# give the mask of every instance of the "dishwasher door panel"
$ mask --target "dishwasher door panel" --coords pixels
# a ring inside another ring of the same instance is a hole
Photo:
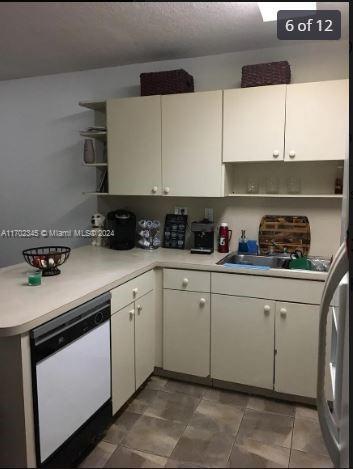
[[[110,321],[106,321],[100,325],[36,364],[37,393],[38,397],[38,413],[40,456],[40,462],[44,461],[56,450],[100,408],[111,396],[110,357]]]

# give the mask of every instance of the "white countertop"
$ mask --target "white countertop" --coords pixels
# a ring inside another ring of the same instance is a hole
[[[231,269],[215,264],[226,255],[218,253],[208,255],[191,254],[187,251],[160,248],[154,251],[147,251],[136,248],[126,251],[116,251],[108,249],[89,246],[73,249],[69,258],[64,265],[60,267],[62,274],[52,277],[43,277],[41,286],[27,286],[27,272],[32,269],[28,264],[23,263],[0,269],[0,296],[1,300],[0,321],[0,336],[16,335],[27,332],[34,327],[54,318],[63,313],[155,267],[183,268],[188,269],[213,271],[237,274],[292,278],[321,281],[326,281],[327,273],[296,270],[277,269],[261,270]]]

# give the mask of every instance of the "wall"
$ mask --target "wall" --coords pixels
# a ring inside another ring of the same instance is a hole
[[[228,222],[233,232],[231,243],[231,250],[236,249],[241,229],[246,229],[248,239],[257,239],[260,220],[264,214],[291,215],[306,215],[309,219],[311,230],[311,245],[310,254],[330,257],[337,249],[339,245],[340,227],[340,200],[331,200],[309,199],[281,199],[251,198],[247,199],[217,198],[147,197],[102,197],[100,204],[100,210],[104,213],[112,209],[123,208],[133,211],[138,218],[150,218],[157,219],[164,223],[165,213],[174,213],[174,206],[188,207],[188,222],[202,219],[204,215],[204,208],[213,208],[215,223]],[[188,229],[187,247],[192,247],[193,237]]]
[[[92,190],[95,184],[94,170],[81,166],[82,141],[77,131],[93,122],[92,112],[76,106],[79,100],[97,98],[135,96],[139,94],[139,74],[143,71],[163,70],[183,67],[194,76],[196,90],[205,90],[238,87],[240,83],[242,65],[275,60],[289,59],[292,70],[292,82],[316,81],[348,77],[348,44],[342,41],[337,42],[288,45],[275,48],[224,54],[213,56],[140,64],[0,82],[0,230],[17,228],[62,229],[87,228],[91,214],[96,210],[97,199],[81,195],[83,191]],[[233,201],[215,199],[207,202],[209,206],[214,206],[218,217],[222,214],[239,227],[248,224],[250,231],[254,231],[251,224],[257,225],[261,214],[289,210],[305,214],[303,209],[312,211],[311,219],[313,232],[321,233],[328,226],[334,226],[339,218],[339,206],[323,205],[319,202],[310,202],[310,208],[303,202],[299,205],[276,205],[259,201]],[[88,241],[80,239],[49,240],[37,239],[7,239],[0,237],[0,267],[22,261],[21,250],[33,246],[55,242],[75,246]],[[133,198],[129,200],[130,207],[149,216],[151,198]],[[337,234],[330,231],[325,249],[318,243],[317,250],[334,251]],[[201,200],[183,201],[197,216],[206,201]],[[100,208],[107,210],[122,206],[126,201],[114,198]],[[174,201],[162,199],[160,205],[159,219],[170,209],[166,204],[176,205]],[[317,216],[324,213],[325,219]]]

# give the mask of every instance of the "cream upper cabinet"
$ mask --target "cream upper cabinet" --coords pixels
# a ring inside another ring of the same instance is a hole
[[[210,370],[210,293],[183,291],[164,289],[163,324],[164,331],[163,340],[164,345],[163,368],[171,371],[203,377],[209,376]]]
[[[270,300],[212,294],[211,313],[211,378],[226,381],[273,390],[274,333],[275,302]]]
[[[154,370],[155,360],[155,302],[154,298],[155,292],[151,291],[135,302],[135,362],[136,384],[136,389],[138,389]]]
[[[111,99],[107,101],[107,113],[108,173],[109,193],[120,195],[156,195],[161,194],[161,96],[148,96],[144,97],[117,99]]]
[[[285,161],[335,160],[344,159],[347,150],[348,134],[348,123],[349,89],[348,80],[336,80],[334,81],[327,81],[287,85],[286,115],[285,156]]]
[[[223,195],[222,176],[222,91],[217,91],[190,93],[162,96],[162,171],[163,191],[164,195],[177,196],[202,196],[217,197]]]
[[[274,390],[279,392],[315,398],[316,394],[318,348],[319,318],[319,306],[284,302],[276,302],[276,338],[275,345],[276,349],[275,362],[275,383]],[[327,361],[329,364],[330,352],[329,348],[331,327],[329,322],[327,337]],[[332,398],[332,389],[328,379],[326,385],[326,389],[328,398]],[[330,375],[328,369],[326,373],[327,379]]]
[[[286,95],[286,85],[275,85],[246,88],[224,90],[223,149],[223,162],[235,162],[270,161],[283,160],[284,154],[285,105]]]

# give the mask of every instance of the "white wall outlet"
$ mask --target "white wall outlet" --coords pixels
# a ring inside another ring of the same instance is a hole
[[[205,213],[205,218],[212,222],[213,222],[213,208],[205,208],[204,215]]]
[[[181,215],[187,215],[188,211],[187,207],[175,207],[174,212],[174,214]]]

